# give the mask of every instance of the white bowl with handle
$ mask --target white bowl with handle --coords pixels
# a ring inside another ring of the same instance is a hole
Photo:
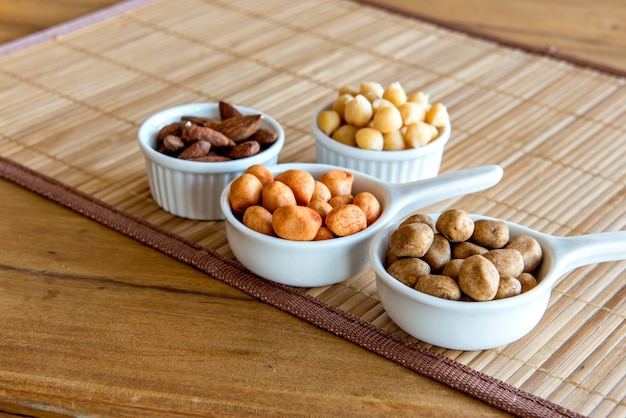
[[[291,169],[305,170],[317,178],[329,170],[342,169],[354,174],[353,194],[366,190],[374,194],[382,205],[381,217],[365,229],[352,235],[327,240],[306,242],[288,240],[263,234],[246,227],[232,211],[229,201],[230,183],[224,190],[221,197],[221,204],[225,219],[226,232],[230,248],[237,259],[247,268],[261,277],[283,284],[299,287],[317,287],[341,282],[365,269],[368,265],[368,246],[374,234],[395,219],[440,201],[457,196],[480,191],[493,186],[499,182],[503,174],[502,168],[494,164],[443,174],[436,177],[410,183],[396,184],[385,182],[363,173],[335,166],[311,163],[290,163],[276,165],[269,168],[273,175]]]
[[[552,290],[559,278],[578,267],[589,264],[626,259],[626,231],[609,232],[569,237],[558,237],[545,234],[511,222],[507,222],[511,238],[520,235],[533,236],[542,246],[543,260],[536,277],[539,284],[534,288],[519,295],[503,299],[480,302],[454,301],[440,298],[423,293],[405,285],[387,273],[384,262],[389,246],[390,236],[399,225],[389,226],[377,233],[371,242],[369,251],[370,263],[376,275],[376,283],[379,297],[385,310],[394,323],[410,335],[422,341],[445,348],[460,350],[485,350],[508,344],[525,336],[538,324],[546,311]],[[471,215],[473,219],[495,219],[484,216]],[[440,214],[432,214],[435,222]]]

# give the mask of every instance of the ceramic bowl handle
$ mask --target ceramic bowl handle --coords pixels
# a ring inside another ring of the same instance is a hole
[[[397,216],[403,216],[427,206],[451,198],[484,190],[495,185],[502,179],[503,169],[498,165],[486,165],[473,168],[460,170],[444,174],[431,178],[403,184],[394,184],[390,186],[390,197]]]
[[[555,255],[555,260],[558,260],[559,268],[564,273],[586,265],[604,262],[622,260],[626,260],[626,231],[616,231],[614,232],[607,232],[567,237],[553,237],[553,244]]]

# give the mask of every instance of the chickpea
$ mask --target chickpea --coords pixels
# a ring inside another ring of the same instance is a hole
[[[377,111],[372,120],[372,127],[383,133],[387,133],[392,132],[398,130],[402,127],[403,123],[402,116],[400,112],[397,107],[393,106],[384,106]]]
[[[409,125],[418,122],[423,122],[425,117],[426,111],[426,107],[422,103],[412,102],[406,102],[399,106],[397,106],[403,120],[403,125]]]
[[[409,102],[420,103],[426,106],[428,105],[430,100],[429,95],[421,91],[417,91],[412,93],[407,96],[407,101]]]
[[[403,104],[407,101],[407,95],[404,89],[399,82],[394,82],[389,84],[383,93],[383,97],[391,102],[396,106],[399,106]]]
[[[339,96],[346,94],[348,94],[352,96],[355,96],[360,92],[351,86],[348,85],[340,87],[338,92]]]
[[[362,128],[357,131],[355,137],[357,146],[362,149],[373,150],[379,151],[383,149],[384,144],[384,140],[383,135],[379,130],[373,128],[369,128],[365,127],[367,128]]]
[[[350,102],[355,96],[356,95],[346,94],[342,94],[333,102],[332,106],[332,110],[333,110],[339,114],[341,118],[345,118],[345,108],[348,102]]]
[[[398,130],[391,132],[383,134],[383,150],[389,150],[387,151],[396,150],[401,150],[405,149],[405,145],[404,136],[400,130]]]
[[[355,147],[357,146],[356,141],[356,133],[358,129],[354,125],[345,124],[337,128],[332,135],[332,138],[343,144]]]
[[[370,121],[373,114],[373,109],[369,100],[361,94],[359,94],[353,98],[353,99],[346,103],[344,117],[347,123],[352,125],[358,128],[366,126]]]
[[[365,96],[369,95],[376,98],[382,98],[384,93],[384,87],[380,83],[376,82],[361,82],[359,93]]]
[[[449,115],[446,106],[441,103],[435,103],[427,111],[425,117],[425,121],[430,124],[436,127],[440,128],[445,126],[449,121]]]
[[[407,148],[418,148],[429,143],[432,139],[436,137],[438,133],[437,129],[431,125],[425,122],[416,122],[406,126],[407,128],[404,137]]]
[[[325,134],[330,136],[341,124],[341,117],[337,111],[333,110],[324,110],[319,113],[317,122],[319,127]]]

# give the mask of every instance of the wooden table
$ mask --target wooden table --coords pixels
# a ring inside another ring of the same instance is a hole
[[[0,306],[0,367],[5,377],[0,384],[0,415],[30,415],[51,417],[81,414],[119,416],[229,415],[274,414],[282,415],[461,416],[502,416],[502,412],[417,374],[261,302],[190,267],[9,182],[0,179],[0,291],[3,302]],[[543,4],[516,2],[504,11],[491,7],[489,0],[469,3],[412,1],[410,5],[391,0],[387,3],[454,20],[480,29],[543,46],[554,45],[566,52],[626,69],[626,39],[617,0],[576,4],[578,12],[556,22],[533,18],[539,13],[566,8],[558,2]],[[89,1],[1,2],[2,40],[9,40],[111,4],[113,0]],[[598,25],[580,25],[576,16],[593,16]],[[11,384],[10,376],[27,383]]]

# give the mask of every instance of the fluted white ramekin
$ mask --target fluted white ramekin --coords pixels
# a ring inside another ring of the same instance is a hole
[[[251,157],[222,162],[199,162],[179,159],[163,154],[155,149],[157,132],[165,125],[180,120],[181,116],[201,116],[219,119],[219,103],[191,103],[177,106],[160,111],[144,121],[138,132],[138,141],[145,158],[150,191],[155,202],[163,209],[177,216],[197,220],[220,220],[224,219],[220,204],[220,195],[225,186],[241,174],[250,166],[256,164],[271,166],[277,163],[279,154],[283,147],[285,139],[284,130],[278,121],[263,112],[243,106],[234,106],[243,114],[263,114],[262,127],[275,131],[278,135],[278,139],[270,147]]]
[[[311,118],[311,128],[314,135],[316,146],[316,162],[324,164],[334,165],[362,172],[391,183],[404,183],[438,176],[445,147],[450,137],[452,127],[449,123],[442,129],[438,137],[433,141],[419,148],[394,151],[376,151],[363,149],[351,146],[338,142],[321,131],[317,123],[319,113],[323,110],[331,109],[332,104],[326,104],[318,109]]]

